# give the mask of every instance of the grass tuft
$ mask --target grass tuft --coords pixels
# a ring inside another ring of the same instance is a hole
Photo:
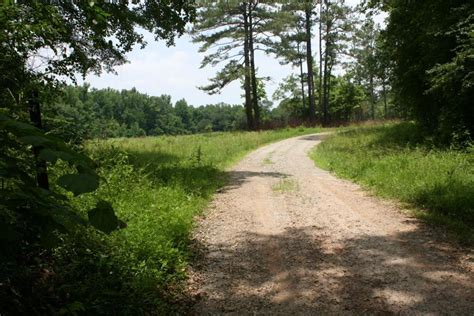
[[[295,180],[289,179],[281,179],[279,182],[272,186],[272,190],[275,192],[283,193],[288,192],[292,192],[297,191],[299,190],[299,186],[297,182]]]

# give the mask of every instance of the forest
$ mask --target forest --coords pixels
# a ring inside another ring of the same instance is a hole
[[[287,138],[323,132],[337,134],[307,152],[317,166],[358,183],[385,198],[396,199],[415,209],[415,216],[448,231],[462,245],[472,246],[474,221],[474,142],[474,2],[459,0],[443,1],[369,0],[347,3],[343,0],[293,1],[29,1],[7,0],[0,4],[0,275],[0,315],[87,314],[124,315],[192,314],[197,295],[190,294],[188,285],[194,261],[198,259],[194,237],[195,218],[206,210],[217,192],[227,193],[226,185],[237,178],[229,169],[253,150]],[[112,73],[127,61],[127,55],[136,47],[146,48],[144,32],[152,33],[155,40],[172,47],[179,36],[187,35],[202,55],[201,68],[210,69],[216,74],[198,89],[210,95],[225,94],[230,84],[239,83],[241,104],[196,104],[194,100],[172,99],[171,95],[148,95],[136,89],[95,88],[86,82],[78,85],[78,79],[91,74]],[[271,94],[267,88],[272,78],[260,63],[262,55],[292,69]],[[271,186],[272,195],[306,190],[304,184],[278,178]],[[264,158],[258,168],[277,168],[276,148]],[[244,177],[281,174],[274,171],[249,171]],[[397,312],[450,312],[432,309],[401,309]],[[274,240],[262,247],[271,254]],[[452,285],[468,297],[468,288]],[[341,312],[333,309],[316,309],[311,312]],[[310,311],[289,304],[293,312]],[[208,315],[218,311],[205,308],[198,311]],[[474,307],[466,298],[460,308]],[[353,313],[363,312],[362,306],[356,306]],[[377,314],[384,309],[364,309]],[[306,141],[321,141],[307,136]],[[247,182],[237,177],[241,186]]]

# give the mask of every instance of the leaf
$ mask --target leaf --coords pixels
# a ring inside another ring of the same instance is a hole
[[[76,196],[85,193],[91,192],[97,189],[99,185],[99,178],[96,174],[86,173],[81,173],[77,174],[69,174],[61,176],[57,181],[57,184],[76,195]]]
[[[29,136],[24,136],[19,138],[22,142],[30,145],[37,146],[45,145],[46,144],[51,143],[51,140],[47,137],[39,135],[27,135]]]
[[[2,221],[0,221],[0,241],[12,242],[16,242],[19,238],[19,234],[14,230],[13,225],[5,223]]]
[[[96,204],[96,207],[89,211],[88,214],[89,220],[92,226],[108,234],[115,230],[119,228],[120,223],[110,203],[102,200]]]
[[[52,163],[56,163],[57,160],[60,159],[64,161],[71,161],[75,158],[72,154],[65,151],[55,150],[54,150],[46,148],[40,151],[39,158]]]

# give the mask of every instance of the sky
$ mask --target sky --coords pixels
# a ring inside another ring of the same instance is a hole
[[[230,104],[243,104],[240,82],[236,81],[225,87],[220,94],[209,95],[197,88],[207,84],[209,78],[213,77],[220,67],[210,67],[200,68],[201,61],[205,54],[198,52],[199,43],[192,43],[190,35],[184,35],[176,39],[174,46],[167,47],[163,41],[159,42],[155,41],[150,33],[144,33],[148,45],[143,49],[137,47],[127,55],[128,63],[116,67],[117,74],[88,75],[83,82],[89,83],[94,88],[105,88],[110,87],[118,90],[135,88],[140,92],[155,96],[166,94],[172,96],[172,103],[184,98],[190,105],[197,106],[222,102]],[[273,56],[268,56],[261,52],[257,52],[255,57],[258,70],[258,76],[268,76],[272,79],[264,85],[270,98],[280,81],[292,72],[298,71],[287,65],[280,65],[279,61]],[[354,6],[360,0],[350,0],[345,2]],[[315,39],[313,46],[318,42]]]

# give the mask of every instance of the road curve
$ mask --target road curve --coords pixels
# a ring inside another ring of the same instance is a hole
[[[232,169],[230,184],[217,193],[210,208],[198,222],[194,234],[194,246],[198,255],[191,269],[190,289],[196,299],[192,313],[199,315],[233,314],[249,315],[380,314],[441,314],[474,315],[474,275],[472,254],[450,242],[441,232],[425,226],[392,203],[371,196],[357,185],[337,178],[315,166],[308,153],[325,135],[316,134],[288,139],[261,148],[251,153]]]

